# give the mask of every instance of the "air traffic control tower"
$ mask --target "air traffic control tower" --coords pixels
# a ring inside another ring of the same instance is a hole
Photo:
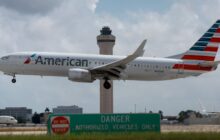
[[[109,77],[104,77],[103,80],[100,80],[100,113],[104,113],[105,114],[109,113],[113,113],[113,81],[108,78]],[[99,47],[99,50],[100,54],[107,55],[112,55],[113,53],[113,48],[115,44],[115,36],[110,33],[112,32],[111,29],[108,27],[106,26],[101,29],[103,30],[100,30],[101,34],[97,36],[97,43]]]

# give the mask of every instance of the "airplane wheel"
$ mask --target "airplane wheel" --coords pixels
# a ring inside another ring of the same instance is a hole
[[[111,88],[111,84],[106,80],[103,85],[105,89],[110,89]]]
[[[16,83],[16,79],[12,79],[12,83]]]

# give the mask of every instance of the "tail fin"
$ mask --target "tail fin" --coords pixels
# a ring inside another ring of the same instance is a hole
[[[185,60],[190,60],[207,61],[214,61],[220,44],[220,20],[217,20],[205,34],[192,46],[189,50],[184,53],[179,55],[171,56],[168,58],[177,58]]]

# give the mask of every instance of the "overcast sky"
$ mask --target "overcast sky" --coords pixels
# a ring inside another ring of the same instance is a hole
[[[13,52],[24,51],[70,52],[75,53],[85,53],[98,54],[98,47],[96,43],[96,37],[103,25],[108,25],[113,30],[113,34],[117,37],[114,49],[114,54],[119,55],[126,55],[134,51],[142,40],[147,38],[146,51],[144,56],[149,56],[162,57],[177,54],[185,51],[190,48],[197,39],[219,18],[220,12],[220,0],[181,0],[177,1],[171,0],[137,0],[133,1],[121,0],[26,0],[0,0],[0,55]],[[220,78],[220,69],[213,72],[195,78],[193,77],[168,81],[151,82],[129,81],[114,81],[114,112],[134,112],[134,103],[137,107],[137,112],[144,112],[145,106],[148,112],[151,110],[155,112],[161,110],[168,115],[174,115],[185,109],[201,110],[200,103],[205,107],[207,111],[220,111],[220,94],[219,90]],[[99,80],[92,83],[78,83],[69,81],[67,78],[28,76],[17,76],[17,83],[12,85],[10,76],[0,75],[0,93],[1,95],[0,108],[19,106],[17,107],[25,106],[39,112],[43,111],[47,106],[51,109],[59,105],[77,105],[83,108],[85,113],[99,113]]]

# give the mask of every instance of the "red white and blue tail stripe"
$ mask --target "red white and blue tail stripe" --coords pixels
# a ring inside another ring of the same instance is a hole
[[[192,71],[210,71],[215,69],[216,68],[215,61],[214,63],[216,55],[219,48],[220,42],[220,20],[217,20],[205,34],[192,46],[189,50],[182,54],[174,56],[169,57],[172,58],[176,58],[184,60],[182,64],[175,64],[173,67],[173,69],[182,69]],[[207,64],[205,65],[200,65],[202,64]],[[209,64],[211,65],[206,65]]]
[[[211,27],[189,50],[185,53],[184,54],[181,59],[186,60],[193,60],[210,61],[214,61],[215,59],[216,54],[218,50],[220,42],[220,20],[217,20],[214,25],[211,26]]]

